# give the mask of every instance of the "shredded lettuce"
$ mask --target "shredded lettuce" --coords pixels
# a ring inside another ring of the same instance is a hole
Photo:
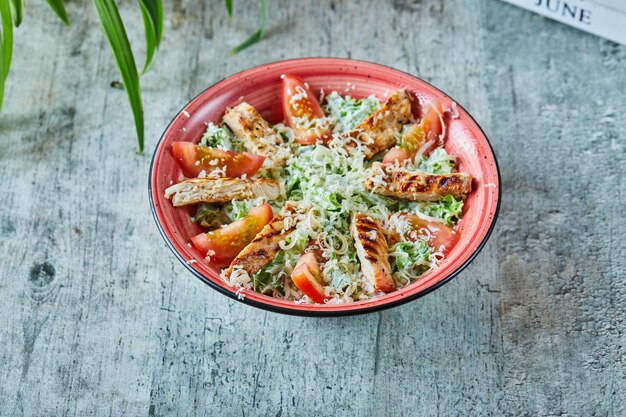
[[[354,194],[358,195],[367,203],[372,206],[383,205],[388,206],[392,208],[396,205],[396,201],[393,198],[377,194],[370,191],[363,191],[359,189],[355,189]]]
[[[390,206],[397,206],[391,199],[373,194],[365,188],[369,163],[364,162],[362,157],[352,157],[322,145],[314,145],[303,150],[298,157],[292,159],[286,170],[286,182],[287,198],[307,210],[311,226],[297,228],[299,233],[307,229],[311,230],[311,237],[316,239],[320,246],[326,259],[323,269],[323,274],[331,287],[346,297],[359,297],[364,289],[356,278],[360,268],[353,239],[350,233],[350,214],[357,212],[365,213],[382,219],[391,214]]]
[[[288,200],[306,200],[310,205],[327,211],[341,213],[346,217],[351,212],[364,212],[379,211],[389,205],[394,205],[394,199],[374,194],[364,188],[365,180],[368,174],[366,165],[362,159],[356,159],[340,153],[321,145],[309,146],[305,151],[301,152],[298,158],[293,159],[287,169],[287,179],[285,184]]]
[[[238,201],[234,200],[234,201],[226,206],[226,209],[230,217],[235,220],[240,219],[248,215],[250,209],[250,205],[245,201]]]
[[[332,269],[331,276],[330,285],[338,289],[342,289],[346,287],[353,281],[351,277],[345,272],[341,270],[337,269]]]
[[[209,123],[205,132],[200,142],[200,145],[214,148],[218,148],[236,152],[243,152],[243,147],[239,140],[232,134],[230,130],[223,126],[217,126],[213,123]]]
[[[195,216],[191,217],[192,222],[200,224],[203,227],[210,229],[216,229],[225,224],[230,223],[232,219],[222,208],[210,205],[206,203],[200,203],[197,208]]]
[[[288,127],[281,123],[280,123],[273,126],[272,127],[275,132],[279,134],[285,143],[292,143],[294,140],[294,133],[292,129]]]
[[[456,200],[452,195],[448,195],[436,202],[422,202],[416,204],[415,208],[426,215],[440,219],[449,226],[453,227],[462,217],[463,204],[464,204],[462,200]]]
[[[230,203],[224,206],[224,209],[228,216],[234,221],[242,218],[248,215],[250,209],[260,205],[265,202],[265,197],[258,197],[253,199],[239,200],[234,200]]]
[[[373,96],[362,99],[355,99],[349,96],[343,97],[336,92],[333,92],[326,97],[326,103],[324,107],[327,114],[334,120],[335,132],[341,133],[352,130],[361,122],[381,107],[381,103],[379,99]]]
[[[210,229],[216,229],[224,225],[242,218],[248,215],[250,209],[264,203],[265,199],[264,196],[247,200],[234,200],[230,203],[223,206],[219,206],[206,203],[200,203],[196,210],[196,214],[191,217],[192,222],[199,224],[203,227]]]
[[[429,262],[428,258],[432,254],[433,250],[426,242],[421,240],[414,242],[401,242],[396,244],[392,249],[392,254],[395,259],[395,265],[398,271],[413,271],[417,268],[420,269],[424,268],[424,270],[428,269]]]
[[[436,202],[413,202],[377,194],[365,189],[371,163],[360,150],[352,154],[345,151],[341,133],[351,130],[382,106],[376,97],[356,99],[333,92],[327,96],[324,106],[329,119],[333,121],[335,137],[326,145],[301,146],[295,143],[292,130],[282,125],[275,125],[274,129],[290,147],[292,154],[285,169],[270,173],[258,172],[256,178],[267,175],[281,181],[281,199],[270,202],[277,212],[288,202],[298,210],[293,219],[298,225],[278,242],[280,250],[275,258],[249,279],[254,291],[291,300],[308,301],[289,279],[299,258],[309,245],[314,244],[323,257],[322,270],[329,302],[347,302],[371,298],[375,293],[375,288],[362,273],[350,225],[352,213],[364,213],[379,221],[383,229],[401,225],[392,222],[391,215],[400,211],[420,212],[434,220],[438,219],[452,227],[462,217],[463,201],[447,196]],[[436,266],[442,255],[429,246],[425,239],[414,242],[398,242],[388,250],[393,276],[399,286],[415,281],[424,272]],[[231,202],[220,209],[205,207],[193,218],[206,224],[223,216],[233,222],[247,215],[250,209],[265,201],[261,198]],[[427,157],[421,157],[409,164],[409,168],[437,174],[455,173],[455,158],[441,147],[436,149]],[[241,152],[241,145],[228,129],[210,124],[201,144]]]
[[[284,295],[283,274],[282,269],[285,262],[285,255],[283,251],[279,251],[274,259],[255,274],[252,276],[252,285],[255,292],[270,294],[276,291],[281,295]]]
[[[434,174],[447,174],[455,172],[455,157],[447,153],[443,147],[438,147],[430,153],[431,154],[427,157],[422,156],[421,161],[416,165],[420,170]]]

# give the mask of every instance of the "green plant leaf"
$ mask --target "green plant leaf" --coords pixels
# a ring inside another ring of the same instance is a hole
[[[265,34],[266,24],[266,0],[261,0],[261,12],[259,29],[247,39],[242,43],[229,51],[229,55],[233,55],[257,43],[262,40]]]
[[[2,24],[2,75],[2,79],[5,80],[8,74],[12,57],[13,35],[13,25],[10,7],[8,0],[0,0],[0,17]]]
[[[0,112],[2,109],[3,100],[4,92],[4,88],[5,82],[4,77],[0,76]],[[3,61],[2,54],[0,54],[0,70],[2,70],[3,66]],[[0,31],[0,45],[2,42],[2,35]]]
[[[232,0],[225,0],[225,3],[227,10],[229,18],[232,18],[233,12],[233,4]]]
[[[14,15],[13,17],[15,26],[18,27],[21,23],[23,19],[23,0],[12,0],[13,11]]]
[[[2,106],[5,82],[8,75],[12,57],[13,37],[13,25],[9,0],[0,0],[0,17],[2,29],[0,37],[0,43],[1,47],[0,56],[0,111]]]
[[[102,26],[113,52],[114,57],[127,92],[129,101],[134,117],[139,148],[139,152],[142,153],[144,148],[144,126],[143,111],[139,78],[132,50],[120,15],[114,0],[93,0],[99,16]]]
[[[161,0],[138,0],[142,14],[144,23],[146,43],[146,59],[142,73],[148,72],[151,68],[155,51],[159,48],[162,37],[163,19],[162,3]]]
[[[70,21],[65,8],[63,0],[48,0],[49,5],[62,21],[68,26],[70,25]]]

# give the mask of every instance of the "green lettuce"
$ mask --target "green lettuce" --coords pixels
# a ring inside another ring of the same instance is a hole
[[[448,154],[442,146],[432,151],[428,157],[422,156],[421,161],[417,165],[420,170],[423,171],[435,174],[447,174],[455,172],[455,166],[454,157]]]
[[[448,195],[436,202],[427,202],[417,203],[415,208],[426,215],[440,219],[447,225],[452,227],[462,218],[463,202],[464,201],[455,199],[452,195]]]
[[[428,262],[428,258],[433,251],[433,249],[427,245],[427,243],[423,241],[419,241],[415,242],[402,242],[395,245],[392,249],[395,259],[395,264],[398,271],[409,271],[415,268],[415,267],[427,269],[428,268],[422,264]]]
[[[243,152],[243,147],[239,141],[227,128],[214,125],[213,123],[209,123],[205,132],[200,142],[200,145],[228,150],[236,152]]]
[[[197,208],[195,216],[191,217],[192,222],[199,224],[203,227],[210,229],[216,229],[222,226],[222,225],[230,223],[232,220],[226,212],[221,208],[205,203],[200,203]]]
[[[234,200],[230,203],[225,205],[224,209],[228,216],[234,221],[242,218],[248,215],[250,209],[258,206],[264,203],[265,199],[262,197],[257,197],[257,198],[246,200]]]
[[[275,290],[284,296],[284,290],[283,283],[278,272],[281,271],[285,260],[284,251],[279,251],[275,258],[258,272],[252,276],[252,285],[255,292],[270,294]]]
[[[335,122],[335,131],[342,132],[351,131],[360,123],[381,107],[381,101],[373,96],[362,99],[355,99],[349,96],[342,97],[336,92],[332,92],[326,99],[325,110]]]

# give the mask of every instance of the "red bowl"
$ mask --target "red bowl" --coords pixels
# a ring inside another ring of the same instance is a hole
[[[423,100],[441,99],[445,107],[451,107],[453,101],[449,96],[419,78],[395,69],[372,63],[347,59],[329,58],[307,58],[276,62],[246,70],[222,80],[197,96],[173,119],[156,147],[151,166],[149,192],[152,211],[161,234],[178,259],[200,280],[227,296],[253,306],[281,313],[309,316],[336,316],[366,313],[396,306],[420,297],[438,288],[455,277],[474,259],[485,244],[495,224],[500,201],[500,177],[496,159],[488,139],[475,121],[461,106],[457,106],[459,116],[449,121],[445,149],[457,156],[458,170],[471,174],[474,179],[473,191],[466,200],[463,220],[459,223],[460,239],[439,267],[426,273],[417,281],[397,291],[370,300],[338,305],[307,305],[274,298],[247,290],[238,294],[220,278],[218,269],[205,261],[189,243],[191,237],[201,232],[201,228],[190,221],[190,209],[173,207],[164,197],[165,189],[182,178],[182,172],[170,152],[171,144],[176,141],[199,142],[208,122],[219,122],[226,107],[245,101],[256,107],[267,120],[275,124],[282,121],[280,98],[281,84],[280,75],[286,73],[297,74],[307,81],[314,92],[335,90],[358,98],[373,94],[383,99],[397,89],[404,88]]]

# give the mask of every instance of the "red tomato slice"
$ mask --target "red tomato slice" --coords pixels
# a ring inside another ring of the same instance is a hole
[[[325,296],[321,270],[313,252],[309,252],[304,254],[300,257],[296,266],[293,270],[291,276],[292,280],[297,287],[315,303],[323,304],[328,297]]]
[[[296,123],[295,118],[304,119],[310,121],[312,125],[316,119],[324,118],[325,114],[318,101],[300,77],[291,74],[283,75],[282,103],[283,111],[286,124],[294,130],[297,144],[308,145],[314,144],[319,140],[326,142],[331,139],[332,133],[330,126],[312,127],[302,126],[302,123]]]
[[[420,149],[428,142],[431,143],[424,149],[422,149],[422,155],[427,156],[436,148],[442,145],[443,141],[440,137],[443,131],[443,127],[441,118],[443,114],[443,109],[441,104],[438,100],[436,103],[430,105],[421,120],[419,124],[412,125],[406,129],[402,136],[402,145],[391,149],[383,159],[383,163],[395,163],[395,161],[401,162],[407,159],[413,158]]]
[[[406,150],[396,146],[388,151],[385,155],[382,161],[383,164],[392,164],[396,161],[401,162],[405,160],[409,159],[409,155]]]
[[[252,176],[260,169],[266,157],[245,152],[240,154],[234,152],[202,146],[196,145],[190,142],[174,142],[172,145],[172,154],[177,160],[182,169],[185,176],[190,177],[196,177],[203,171],[209,173],[217,168],[224,169],[227,177],[235,178],[243,175]]]
[[[209,255],[210,262],[219,266],[228,266],[241,251],[244,247],[248,245],[267,223],[269,223],[273,216],[272,208],[267,204],[263,204],[250,210],[248,215],[230,224],[219,229],[214,230],[207,233],[203,233],[191,238],[194,247],[205,256]]]
[[[429,236],[428,244],[437,251],[448,252],[456,243],[459,239],[459,234],[454,231],[451,227],[439,222],[430,222],[419,217],[418,215],[406,213],[402,217],[409,221],[412,225],[414,230],[420,234]]]
[[[426,134],[426,140],[433,141],[436,145],[435,147],[439,146],[443,143],[440,137],[443,132],[442,118],[444,113],[441,103],[438,101],[433,104],[431,104],[420,122],[420,124]]]

